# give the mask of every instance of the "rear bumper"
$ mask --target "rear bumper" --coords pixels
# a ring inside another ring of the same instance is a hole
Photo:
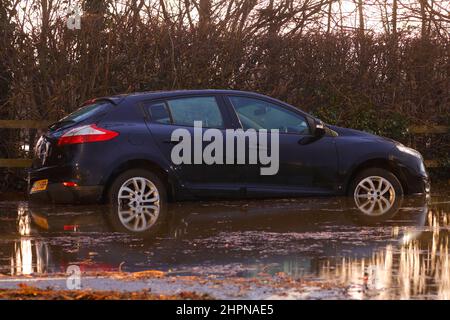
[[[30,170],[28,174],[28,192],[30,201],[64,204],[79,203],[97,203],[102,200],[103,190],[103,186],[84,180],[77,169],[70,166],[59,166],[57,167],[50,167]],[[48,184],[46,190],[31,193],[30,191],[34,182],[43,179],[48,179]],[[63,185],[64,181],[69,181],[77,183],[77,186],[69,187]]]
[[[103,190],[103,186],[87,186],[67,187],[60,183],[49,183],[46,190],[37,192],[29,193],[29,200],[33,202],[41,202],[63,204],[88,203],[97,203],[101,201],[102,194]]]

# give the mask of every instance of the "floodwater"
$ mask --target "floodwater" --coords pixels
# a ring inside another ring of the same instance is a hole
[[[396,199],[391,209],[384,214],[371,214],[358,209],[350,198],[317,198],[184,203],[169,204],[167,222],[159,227],[157,236],[144,237],[125,232],[112,221],[113,210],[105,206],[41,206],[20,202],[0,202],[0,274],[14,276],[64,273],[69,265],[77,264],[83,271],[124,271],[161,270],[173,275],[213,276],[217,278],[250,277],[285,274],[291,277],[325,282],[348,287],[357,286],[366,288],[358,291],[359,298],[404,299],[412,298],[439,299],[450,299],[450,196],[437,196]]]

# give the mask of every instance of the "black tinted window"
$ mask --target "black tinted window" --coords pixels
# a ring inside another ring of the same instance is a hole
[[[151,117],[154,122],[156,122],[164,124],[170,124],[171,122],[170,115],[165,104],[166,103],[160,102],[162,103],[156,103],[151,105],[149,110],[150,112]]]
[[[170,113],[172,118],[173,124],[184,126],[194,126],[194,121],[201,121],[203,127],[216,128],[222,128],[224,124],[223,118],[218,104],[215,97],[192,97],[188,98],[184,98],[169,100],[167,102]]]
[[[50,130],[55,130],[59,128],[81,122],[89,118],[106,111],[111,105],[111,103],[107,101],[99,101],[84,106],[78,109],[67,116],[59,120],[50,126]]]
[[[309,134],[309,127],[305,118],[298,114],[282,107],[269,102],[257,99],[244,97],[229,97],[232,103],[238,116],[244,130],[246,130],[251,128],[256,130],[263,129],[278,129],[280,133]]]

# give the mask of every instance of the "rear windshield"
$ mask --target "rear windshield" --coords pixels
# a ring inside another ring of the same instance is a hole
[[[54,130],[73,124],[81,122],[93,116],[101,113],[107,110],[111,105],[111,103],[107,101],[97,101],[97,102],[90,104],[84,106],[78,109],[67,116],[59,120],[50,126],[50,130]]]

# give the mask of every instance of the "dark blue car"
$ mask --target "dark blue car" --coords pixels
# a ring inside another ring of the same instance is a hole
[[[359,207],[372,214],[383,214],[391,207],[396,198],[406,194],[428,193],[429,189],[428,176],[420,153],[392,140],[363,132],[324,124],[319,120],[284,102],[256,93],[226,90],[190,90],[137,93],[89,100],[78,110],[50,126],[48,130],[39,140],[35,148],[36,157],[29,173],[29,198],[59,203],[109,202],[120,209],[121,220],[135,230],[146,230],[164,211],[166,200],[176,200],[202,198],[282,197],[310,195],[351,195]],[[173,150],[186,139],[174,139],[175,129],[192,135],[192,142],[197,142],[187,154],[185,149],[180,155],[193,161],[181,163],[173,160]],[[256,155],[277,156],[277,167],[268,174],[261,174],[265,165],[250,159],[252,152]],[[271,135],[264,145],[252,143],[247,133],[276,132],[276,141]],[[206,161],[202,156],[212,141],[224,148],[210,153],[217,161]],[[244,135],[244,155],[234,140]],[[217,136],[206,138],[208,130]],[[228,135],[227,131],[238,132],[233,136]],[[199,133],[204,135],[202,140],[197,139]],[[202,127],[195,126],[200,122]]]

